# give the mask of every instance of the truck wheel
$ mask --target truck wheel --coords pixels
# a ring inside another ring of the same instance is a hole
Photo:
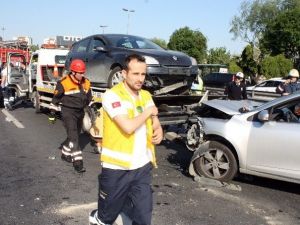
[[[122,70],[120,67],[116,67],[112,70],[111,70],[108,80],[108,87],[110,88],[119,83],[123,81]]]
[[[38,92],[36,91],[33,96],[33,103],[35,108],[35,112],[37,113],[41,113],[42,110],[40,104],[40,96]]]
[[[195,170],[198,175],[220,181],[228,181],[234,178],[237,172],[237,163],[236,159],[234,155],[228,147],[220,143],[215,141],[211,141],[209,148],[203,155],[195,160],[193,164]]]

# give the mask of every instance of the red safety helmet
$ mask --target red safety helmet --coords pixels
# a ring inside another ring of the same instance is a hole
[[[85,63],[81,60],[79,59],[75,59],[73,60],[72,61],[70,66],[70,70],[76,72],[81,73],[85,73],[86,69]]]

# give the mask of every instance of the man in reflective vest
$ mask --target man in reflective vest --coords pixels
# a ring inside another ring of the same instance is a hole
[[[86,69],[85,64],[82,60],[76,59],[71,62],[70,68],[71,72],[57,83],[51,105],[51,114],[49,117],[49,122],[55,122],[55,109],[56,111],[60,102],[62,105],[61,110],[62,118],[67,134],[67,138],[62,147],[62,153],[61,158],[65,161],[73,164],[75,170],[80,173],[85,172],[85,168],[83,166],[83,161],[82,152],[79,145],[79,135],[81,130],[83,117],[84,117],[84,109],[90,102],[92,98],[90,87],[90,82],[84,75]]]
[[[160,143],[163,137],[163,132],[157,116],[158,111],[154,104],[150,93],[141,89],[145,79],[146,73],[146,65],[144,57],[134,54],[128,56],[125,61],[125,66],[122,72],[124,78],[123,82],[118,84],[104,94],[102,100],[103,107],[104,111],[103,120],[104,125],[103,130],[102,151],[101,155],[102,171],[99,177],[99,186],[98,209],[91,212],[89,218],[90,224],[113,224],[120,212],[125,212],[133,222],[133,225],[151,225],[152,208],[151,171],[153,166],[156,167],[156,163],[154,145]]]

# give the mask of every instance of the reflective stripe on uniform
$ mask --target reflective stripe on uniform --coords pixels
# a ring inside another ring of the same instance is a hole
[[[121,159],[124,161],[130,161],[131,159],[131,155],[130,153],[126,153],[118,152],[117,151],[108,149],[109,148],[102,147],[102,156],[103,156],[107,155],[106,156],[114,158]]]
[[[75,152],[74,152],[70,155],[75,156],[82,155],[82,151],[77,151]]]
[[[71,149],[64,145],[63,144],[63,149],[66,151],[71,152]]]
[[[66,149],[62,149],[62,154],[67,156],[71,156],[72,155],[71,152],[67,151],[64,150]]]
[[[74,162],[75,161],[82,161],[83,159],[83,157],[81,156],[77,156],[72,158]]]
[[[80,93],[80,90],[73,90],[71,91],[67,91],[63,93],[66,95],[70,95],[78,93]]]

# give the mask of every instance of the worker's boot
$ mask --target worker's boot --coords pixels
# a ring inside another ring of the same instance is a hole
[[[79,173],[82,173],[86,171],[86,170],[83,166],[83,161],[81,160],[77,160],[79,161],[74,161],[73,164],[74,169]]]
[[[64,144],[63,144],[61,148],[61,159],[66,162],[70,163],[74,162],[73,161],[71,153],[71,150],[72,144],[71,147],[69,147],[70,143],[68,146]]]
[[[62,160],[69,163],[72,163],[72,159],[71,155],[67,155],[69,156],[62,154],[61,157]]]

